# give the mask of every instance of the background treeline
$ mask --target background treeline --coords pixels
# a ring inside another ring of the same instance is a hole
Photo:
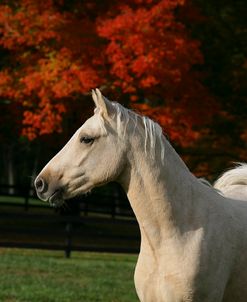
[[[165,132],[195,174],[213,179],[217,174],[231,165],[233,161],[247,161],[247,104],[246,93],[247,63],[246,54],[247,50],[246,3],[242,0],[207,1],[195,0],[155,0],[102,1],[56,0],[39,1],[33,0],[1,0],[0,5],[0,150],[0,184],[30,184],[35,174],[61,147],[71,135],[94,110],[90,95],[91,88],[100,87],[105,95],[158,121],[163,127]]]

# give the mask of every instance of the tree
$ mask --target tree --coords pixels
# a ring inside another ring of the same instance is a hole
[[[3,4],[0,8],[1,37],[0,44],[5,51],[11,65],[7,65],[3,66],[0,76],[1,82],[1,97],[10,100],[23,108],[23,112],[22,129],[21,134],[26,136],[31,140],[35,139],[37,136],[49,134],[56,132],[61,132],[62,117],[66,110],[66,106],[70,106],[73,99],[76,99],[77,95],[86,93],[93,87],[99,85],[100,80],[93,62],[88,60],[90,55],[90,47],[93,47],[92,43],[88,45],[88,40],[84,33],[79,39],[80,32],[71,36],[76,40],[75,44],[73,40],[69,46],[68,36],[75,27],[77,20],[73,20],[71,14],[59,11],[59,5],[57,8],[54,1],[41,2],[30,0],[22,0],[17,5],[14,1],[12,5]],[[84,26],[82,31],[88,30],[88,20],[84,20],[80,26]],[[81,48],[80,43],[86,45]],[[63,33],[66,26],[67,32]],[[77,48],[73,49],[74,46],[78,46]]]
[[[188,145],[203,134],[199,128],[208,124],[218,107],[214,100],[203,83],[203,75],[197,67],[203,64],[203,56],[200,50],[200,41],[191,38],[187,29],[176,16],[176,10],[186,5],[186,1],[128,1],[128,4],[118,6],[114,13],[108,14],[105,18],[98,21],[98,34],[108,40],[105,51],[107,62],[111,65],[110,73],[112,77],[113,86],[121,88],[122,93],[130,95],[132,106],[149,115],[159,121],[172,140],[184,146]]]
[[[22,134],[26,135],[29,139],[33,139],[39,135],[49,134],[55,131],[61,131],[62,117],[66,111],[66,107],[78,94],[82,95],[88,92],[91,88],[105,84],[107,88],[120,88],[123,94],[132,100],[134,107],[158,119],[161,124],[166,126],[168,132],[173,139],[179,140],[182,145],[198,137],[199,133],[192,126],[208,121],[211,115],[213,102],[202,82],[202,76],[195,67],[203,63],[203,57],[199,49],[200,43],[190,38],[185,26],[176,19],[175,10],[181,6],[185,5],[185,1],[130,1],[111,6],[110,10],[102,17],[99,10],[98,15],[87,17],[81,12],[76,14],[65,10],[53,1],[39,2],[31,0],[21,0],[18,6],[12,5],[2,5],[0,18],[2,26],[2,36],[0,44],[8,53],[12,66],[4,66],[0,76],[2,80],[2,96],[20,104],[23,108]],[[78,1],[74,6],[84,10],[91,2],[85,3],[85,7],[81,7]],[[209,114],[203,114],[203,118],[197,118],[202,110]],[[174,120],[180,120],[174,124]]]
[[[1,140],[7,145],[10,130],[18,145],[25,138],[32,142],[45,141],[50,144],[55,140],[50,138],[58,133],[71,133],[69,128],[74,130],[85,117],[90,107],[89,98],[91,88],[100,87],[105,94],[157,120],[174,143],[185,150],[192,150],[198,144],[203,147],[204,152],[213,146],[212,139],[218,135],[216,129],[220,128],[220,123],[229,124],[230,119],[235,120],[236,116],[229,115],[233,98],[228,100],[227,105],[222,101],[224,97],[217,87],[226,87],[230,78],[214,71],[216,65],[213,55],[223,53],[224,44],[220,46],[214,42],[212,47],[205,42],[212,34],[214,24],[220,29],[221,20],[216,13],[209,22],[207,14],[211,9],[212,1],[206,4],[199,0],[133,0],[113,2],[108,0],[102,1],[54,0],[42,1],[30,0],[10,1],[1,1],[0,10],[0,52],[3,59],[0,68],[0,105],[3,109],[0,114],[2,129]],[[237,88],[246,70],[244,63],[242,68],[233,64],[225,74],[233,76],[234,88],[240,96],[243,90]],[[242,131],[241,138],[246,138],[246,131]],[[215,84],[213,79],[217,75]]]

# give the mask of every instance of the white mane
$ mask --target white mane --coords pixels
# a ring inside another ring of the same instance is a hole
[[[130,121],[133,125],[133,130],[132,134],[134,134],[136,131],[138,123],[141,122],[144,128],[144,138],[145,142],[144,145],[146,155],[150,150],[149,154],[153,160],[155,157],[155,153],[158,143],[160,146],[160,154],[162,162],[164,161],[164,154],[165,150],[163,140],[162,142],[163,133],[162,129],[159,124],[155,122],[149,118],[145,116],[141,116],[141,115],[129,109],[127,109],[120,104],[115,102],[111,102],[115,110],[114,109],[117,119],[117,133],[123,137],[126,135],[126,130]]]

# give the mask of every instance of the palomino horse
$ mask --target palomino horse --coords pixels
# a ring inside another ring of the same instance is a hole
[[[55,206],[61,205],[65,199],[88,192],[95,187],[113,181],[119,182],[126,192],[139,224],[141,235],[141,243],[140,252],[134,275],[136,290],[141,302],[220,302],[247,302],[247,202],[232,200],[224,197],[213,188],[203,183],[191,174],[186,166],[163,135],[160,126],[149,119],[124,108],[120,104],[108,101],[97,88],[92,94],[96,107],[94,115],[79,128],[65,146],[44,168],[35,180],[35,184],[38,196],[43,200]]]

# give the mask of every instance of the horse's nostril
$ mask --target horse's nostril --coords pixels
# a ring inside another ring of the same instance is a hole
[[[36,191],[39,193],[44,193],[42,192],[46,191],[47,187],[47,185],[43,178],[38,178],[35,182]]]

